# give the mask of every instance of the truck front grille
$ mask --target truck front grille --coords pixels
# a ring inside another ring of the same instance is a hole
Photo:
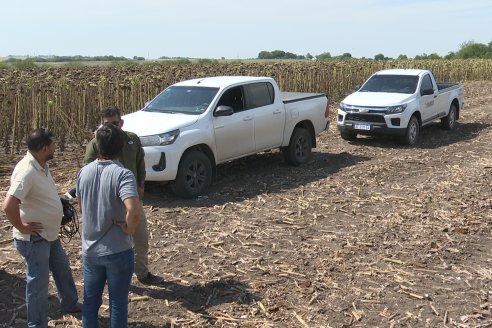
[[[380,115],[367,114],[353,113],[347,113],[346,117],[346,121],[364,122],[371,123],[385,123],[385,121],[384,116]]]

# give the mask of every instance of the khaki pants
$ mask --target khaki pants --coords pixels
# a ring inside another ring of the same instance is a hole
[[[137,229],[133,237],[135,256],[135,275],[140,278],[146,278],[148,271],[149,273],[148,264],[149,236],[146,218],[144,208],[141,202],[141,219],[137,227]]]

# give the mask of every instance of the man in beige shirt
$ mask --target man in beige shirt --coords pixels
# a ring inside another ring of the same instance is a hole
[[[24,158],[17,164],[11,177],[11,184],[3,204],[3,208],[9,221],[13,226],[14,245],[25,260],[26,268],[26,298],[28,327],[48,327],[48,296],[49,272],[51,271],[57,289],[62,311],[66,313],[80,312],[82,307],[78,300],[77,292],[74,282],[68,259],[59,239],[59,232],[63,211],[53,178],[50,173],[47,162],[53,159],[56,145],[53,139],[54,135],[47,129],[42,128],[31,131],[27,138],[28,151]]]

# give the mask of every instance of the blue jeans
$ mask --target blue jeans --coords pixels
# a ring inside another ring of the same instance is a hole
[[[102,296],[106,281],[108,283],[110,318],[110,327],[115,328],[127,327],[128,317],[128,298],[131,281],[134,269],[134,253],[133,248],[129,250],[110,255],[98,257],[91,257],[83,256],[84,296],[84,301],[82,315],[82,323],[84,328],[94,328],[99,327],[98,322],[98,311],[102,303]]]
[[[68,259],[59,239],[50,242],[39,236],[31,236],[31,241],[14,240],[14,244],[19,253],[24,257],[26,266],[26,298],[28,327],[47,327],[48,323],[48,298],[49,272],[51,271],[57,289],[62,311],[68,311],[74,308],[78,301],[77,291],[74,282]]]

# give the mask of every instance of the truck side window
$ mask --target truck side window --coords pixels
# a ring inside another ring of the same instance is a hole
[[[223,94],[218,102],[217,106],[223,105],[232,107],[234,110],[234,112],[239,112],[244,110],[244,106],[243,95],[242,90],[240,86],[236,87],[234,87],[227,90]]]
[[[246,105],[247,109],[249,109],[269,105],[274,103],[274,89],[271,83],[265,82],[261,82],[255,83],[248,84],[244,86],[245,90],[246,98]]]
[[[426,74],[422,79],[421,88],[420,86],[420,90],[421,96],[423,91],[423,90],[428,89],[432,89],[433,87],[431,78],[429,74]]]

